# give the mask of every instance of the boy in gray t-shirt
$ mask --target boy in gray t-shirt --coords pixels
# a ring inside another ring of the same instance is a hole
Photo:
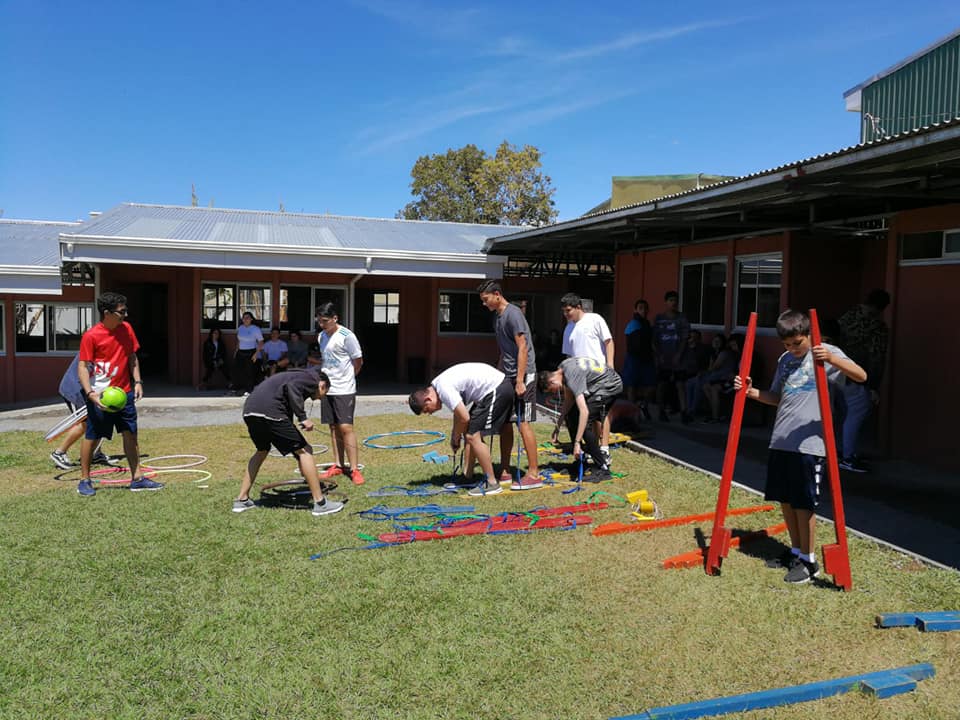
[[[765,499],[780,502],[792,545],[791,551],[774,562],[771,566],[788,568],[784,580],[790,583],[805,583],[818,574],[819,568],[815,558],[815,516],[825,448],[814,371],[814,361],[825,362],[828,384],[842,382],[845,377],[860,383],[866,380],[866,372],[835,346],[827,344],[811,347],[809,316],[804,313],[787,309],[778,319],[776,329],[787,350],[779,359],[774,379],[768,392],[752,387],[751,378],[734,378],[734,387],[738,390],[746,383],[747,397],[777,407],[777,411],[771,438]]]
[[[598,470],[590,475],[590,480],[596,482],[610,477],[609,466],[597,440],[591,424],[596,421],[602,422],[610,406],[623,389],[622,380],[615,370],[594,359],[585,357],[575,357],[564,360],[555,372],[543,371],[539,376],[540,389],[547,393],[556,393],[563,389],[563,406],[562,413],[572,440],[574,456],[579,459],[581,455],[581,441],[594,462]]]

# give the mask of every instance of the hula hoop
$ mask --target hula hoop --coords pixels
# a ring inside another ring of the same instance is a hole
[[[169,455],[152,458],[150,464],[140,463],[144,469],[157,470],[176,470],[194,467],[203,464],[208,460],[207,456],[194,454],[181,454],[177,455]],[[161,460],[179,459],[180,458],[200,458],[192,462],[162,467],[158,467],[152,463]]]
[[[287,480],[262,486],[258,500],[261,506],[268,507],[279,507],[291,509],[301,509],[312,508],[314,502],[312,494],[305,482],[298,480]],[[343,502],[347,502],[348,496],[336,492],[336,497],[340,498]],[[326,491],[324,495],[329,498],[335,495]]]
[[[95,477],[117,473],[129,472],[129,468],[120,466],[111,466],[104,468],[100,468],[93,470],[89,473],[91,479]],[[80,475],[81,468],[78,466],[61,472],[54,476],[54,480],[72,482],[78,479]],[[76,477],[67,478],[66,476],[73,473],[77,473]]]
[[[326,452],[330,449],[327,445],[319,444],[314,446],[313,447],[313,455],[318,455]],[[269,455],[271,457],[278,457],[276,458],[288,457],[278,452],[275,448],[271,448]]]
[[[109,478],[102,480],[97,480],[98,484],[110,486],[130,484],[131,480],[127,476],[122,478]],[[156,475],[157,471],[148,471],[143,474],[142,477],[151,478]],[[121,468],[125,472],[128,468]]]
[[[180,469],[172,468],[168,469],[150,469],[154,476],[166,473],[201,473],[203,476],[192,481],[194,483],[202,483],[211,479],[212,473],[209,471],[201,469]]]
[[[54,440],[78,423],[87,418],[87,411],[86,404],[76,410],[72,413],[55,424],[46,434],[44,438],[48,442]]]
[[[444,433],[436,431],[422,430],[408,430],[406,431],[397,431],[372,435],[363,440],[363,445],[369,448],[391,450],[423,447],[442,442],[447,437]],[[384,445],[371,442],[375,439],[403,435],[426,435],[433,438],[424,442],[392,445]]]

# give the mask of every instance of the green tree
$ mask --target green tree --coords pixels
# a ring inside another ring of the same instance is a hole
[[[543,225],[556,220],[551,179],[541,172],[540,150],[529,145],[519,149],[504,141],[492,157],[472,143],[447,153],[419,157],[411,172],[411,191],[415,198],[396,215],[406,219],[514,225]]]

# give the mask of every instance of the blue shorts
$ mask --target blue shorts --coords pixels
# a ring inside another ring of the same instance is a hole
[[[771,449],[768,461],[768,470],[765,496],[766,500],[785,503],[796,509],[815,511],[819,503],[819,486],[825,469],[823,458],[798,452]]]
[[[101,438],[112,439],[114,428],[121,433],[127,431],[137,435],[137,412],[134,400],[134,392],[127,392],[127,402],[124,408],[117,412],[106,412],[87,399],[86,406],[88,411],[85,438],[89,440],[96,440]]]

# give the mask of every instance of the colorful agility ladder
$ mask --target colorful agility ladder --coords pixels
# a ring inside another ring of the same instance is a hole
[[[698,549],[670,557],[663,561],[662,566],[665,569],[690,568],[702,564],[704,559],[703,548]],[[780,523],[755,532],[748,532],[732,538],[730,542],[731,549],[755,540],[771,537],[786,531],[786,523]]]
[[[728,555],[732,533],[724,524],[726,518],[739,441],[747,390],[745,383],[735,395],[724,458],[711,538],[704,571],[709,575],[719,575],[722,559]],[[750,315],[738,373],[742,378],[749,377],[752,359],[757,320],[757,313],[753,311]]]
[[[580,525],[590,524],[593,520],[589,516],[575,514],[585,511],[607,509],[608,503],[585,503],[580,505],[551,508],[544,508],[530,512],[516,513],[507,512],[489,517],[435,523],[425,528],[414,528],[391,533],[385,533],[378,536],[379,541],[389,543],[405,543],[419,541],[444,539],[466,535],[508,533],[550,528],[567,528],[572,529]]]
[[[624,523],[616,522],[604,524],[596,527],[591,531],[593,535],[598,537],[629,532],[641,532],[666,527],[671,527],[709,520],[714,517],[713,513],[698,514],[640,523]],[[771,511],[775,509],[774,505],[766,504],[762,505],[728,510],[727,514],[732,516]]]
[[[677,705],[654,708],[642,713],[615,717],[610,720],[682,720],[755,710],[815,700],[846,693],[856,689],[881,699],[915,690],[918,681],[934,677],[935,671],[931,664],[924,663],[865,674],[851,676],[758,692]]]
[[[834,583],[840,588],[846,591],[852,590],[852,582],[837,454],[826,374],[823,362],[815,361],[814,366],[816,383],[823,430],[823,438],[826,450],[827,467],[833,511],[836,543],[822,546],[823,565],[826,572],[834,577]],[[809,312],[811,329],[811,342],[813,346],[820,345],[822,341],[816,310],[811,308]]]

